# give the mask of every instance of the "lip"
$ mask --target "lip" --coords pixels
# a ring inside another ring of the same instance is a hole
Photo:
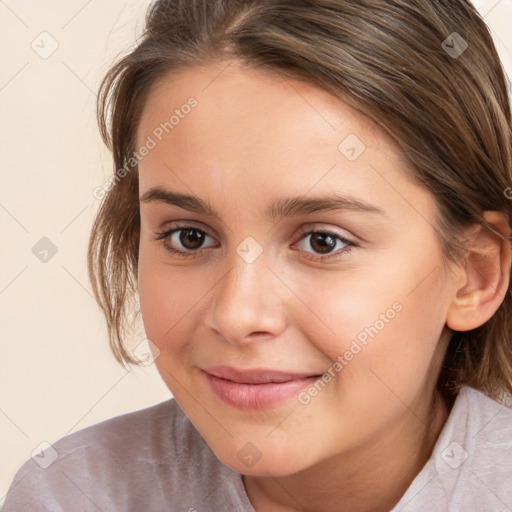
[[[223,402],[240,409],[260,409],[272,407],[287,399],[296,396],[300,390],[310,385],[322,375],[306,373],[285,372],[269,369],[259,369],[239,370],[226,366],[214,366],[202,370],[212,390]]]
[[[255,369],[241,370],[228,366],[212,366],[204,369],[205,372],[216,377],[239,383],[250,384],[284,383],[285,382],[318,375],[311,373],[305,373],[285,372],[278,370],[257,368]]]

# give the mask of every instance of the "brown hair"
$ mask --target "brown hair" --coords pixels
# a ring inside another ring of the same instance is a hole
[[[137,163],[133,157],[137,126],[150,88],[161,78],[184,67],[234,59],[254,67],[304,81],[335,95],[376,122],[396,141],[410,167],[412,176],[435,196],[440,214],[437,229],[446,257],[454,260],[461,255],[458,239],[463,228],[475,224],[491,228],[482,217],[483,211],[498,210],[512,220],[512,207],[504,192],[512,183],[512,124],[506,77],[488,28],[472,4],[462,0],[245,0],[162,0],[154,2],[147,11],[145,30],[137,46],[110,68],[101,85],[97,108],[101,136],[113,154],[116,184],[106,191],[89,239],[88,268],[95,296],[106,317],[111,347],[117,360],[124,364],[137,363],[124,344],[137,312],[132,303],[137,293],[137,269],[140,226],[139,215]],[[436,388],[451,403],[462,384],[487,391],[494,398],[504,391],[512,391],[512,296],[510,288],[496,314],[481,327],[467,332],[453,332]]]

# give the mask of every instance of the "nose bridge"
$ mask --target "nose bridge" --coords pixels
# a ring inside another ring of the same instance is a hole
[[[210,314],[210,326],[217,331],[227,340],[233,342],[243,341],[253,333],[277,335],[284,328],[285,320],[277,280],[268,267],[266,259],[262,253],[254,259],[246,257],[252,249],[242,243],[233,254],[230,263],[230,269],[221,280],[215,289]]]

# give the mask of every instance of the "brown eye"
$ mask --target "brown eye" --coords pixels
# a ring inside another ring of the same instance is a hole
[[[334,232],[322,230],[313,231],[313,230],[302,231],[302,237],[299,242],[299,247],[304,254],[304,259],[323,261],[332,258],[336,258],[342,256],[342,254],[347,253],[354,247],[356,247],[355,243]]]
[[[163,240],[163,246],[166,251],[173,255],[181,257],[191,257],[198,256],[210,246],[202,247],[207,237],[213,241],[215,240],[204,231],[194,226],[180,226],[158,233],[154,240]]]
[[[204,241],[205,237],[205,233],[197,229],[193,228],[183,229],[179,230],[180,231],[179,240],[183,247],[190,250],[194,250],[199,249]]]
[[[321,233],[317,232],[311,234],[310,245],[316,252],[321,253],[328,253],[336,247],[336,240],[333,236],[328,233]]]

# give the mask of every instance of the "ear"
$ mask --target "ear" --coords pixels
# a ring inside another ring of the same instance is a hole
[[[467,243],[468,252],[456,273],[457,277],[454,288],[454,295],[447,314],[446,325],[451,329],[457,331],[467,331],[479,327],[492,317],[503,301],[508,293],[512,258],[510,240],[511,229],[506,217],[502,213],[494,211],[484,212],[484,218],[504,237],[503,239],[481,226],[477,227],[470,237]]]

